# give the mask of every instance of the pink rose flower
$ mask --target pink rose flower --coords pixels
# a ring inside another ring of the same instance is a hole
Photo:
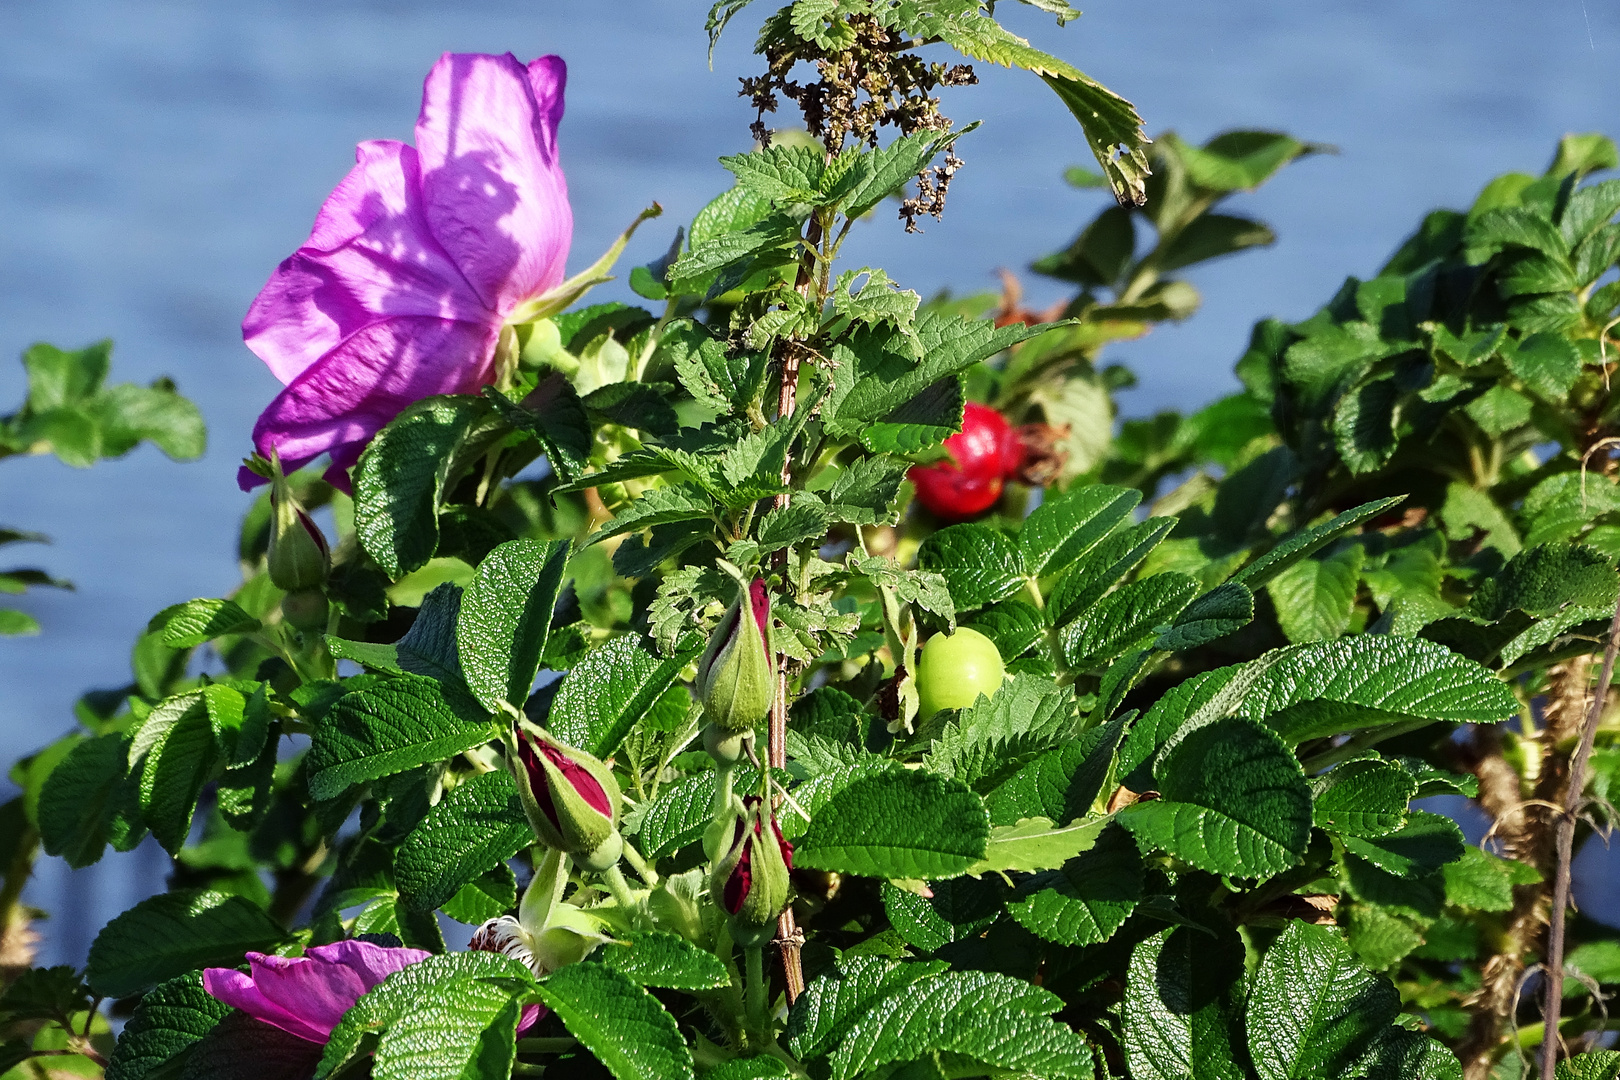
[[[385,947],[359,940],[346,940],[308,949],[302,957],[292,958],[248,952],[251,974],[223,968],[208,968],[203,973],[203,986],[209,995],[262,1021],[314,1043],[325,1044],[343,1016],[361,996],[395,972],[427,958],[431,954],[419,949]]]
[[[289,473],[324,453],[332,455],[327,479],[348,491],[348,471],[374,434],[413,402],[432,395],[473,393],[495,380],[495,352],[502,329],[521,305],[561,285],[574,223],[555,141],[563,110],[566,67],[558,56],[544,56],[525,66],[511,55],[444,54],[427,76],[413,147],[393,140],[368,141],[357,147],[357,164],[321,207],[308,241],[276,269],[243,321],[244,340],[286,386],[254,425],[254,447],[267,458],[275,450]],[[245,468],[238,477],[244,490],[266,482]]]

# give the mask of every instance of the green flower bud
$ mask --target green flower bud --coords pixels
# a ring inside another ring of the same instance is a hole
[[[298,630],[307,631],[324,630],[328,624],[329,604],[324,594],[316,588],[288,593],[282,600],[281,607],[284,621]]]
[[[523,722],[516,730],[516,753],[509,755],[509,765],[516,779],[521,800],[537,837],[547,846],[575,857],[584,868],[600,872],[618,861],[623,845],[617,829],[621,791],[609,768],[593,756],[559,742],[542,729]]]
[[[271,494],[272,519],[267,561],[269,575],[273,584],[288,592],[320,589],[326,581],[331,566],[328,546],[320,530],[298,503],[280,469],[279,461],[274,463]]]
[[[712,868],[710,878],[711,899],[731,917],[733,939],[745,947],[761,946],[772,939],[778,917],[788,901],[793,848],[783,837],[774,817],[759,797],[751,795],[745,802],[745,813],[735,820],[731,849]],[[769,836],[764,829],[768,821]]]
[[[541,861],[521,903],[518,917],[502,916],[487,921],[476,931],[469,945],[470,950],[500,952],[528,966],[535,975],[542,978],[561,967],[582,961],[601,944],[611,940],[606,923],[597,916],[561,899],[568,877],[568,857],[552,848]]]
[[[756,578],[735,600],[719,624],[697,666],[696,687],[709,723],[724,732],[752,731],[768,713],[775,698],[777,683],[774,652],[770,642],[770,601],[763,580]]]

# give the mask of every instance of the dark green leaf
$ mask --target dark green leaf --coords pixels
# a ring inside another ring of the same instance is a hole
[[[486,413],[488,406],[482,399],[466,397],[429,397],[409,406],[376,435],[358,463],[355,475],[355,526],[363,548],[392,579],[420,568],[432,557],[438,545],[438,515],[453,451],[462,442],[472,424]]]
[[[287,935],[263,910],[244,898],[211,891],[179,891],[151,897],[113,919],[96,937],[89,951],[87,978],[97,995],[123,998],[203,966],[236,966],[247,950],[269,951]]]
[[[1019,536],[1019,545],[1025,567],[1031,575],[1042,576],[1059,572],[1086,554],[1123,522],[1140,501],[1142,495],[1136,489],[1099,485],[1078,486],[1059,496],[1046,498],[1026,519]]]
[[[539,993],[568,1029],[618,1080],[678,1080],[694,1076],[691,1054],[674,1020],[661,1004],[623,973],[600,964],[574,964],[557,970],[540,986]]]
[[[874,877],[935,879],[958,876],[984,856],[990,826],[982,801],[965,785],[931,773],[900,770],[859,780],[837,794],[811,825],[795,851],[795,865]]]
[[[986,525],[969,523],[949,526],[930,535],[918,551],[918,568],[944,575],[957,611],[971,610],[1009,597],[1022,586],[1024,569],[1016,542],[1005,533]]]
[[[603,945],[592,959],[621,972],[640,985],[689,991],[710,990],[730,985],[730,977],[721,963],[715,956],[675,934],[657,930],[616,933],[616,940]]]
[[[1254,590],[1267,583],[1295,563],[1306,558],[1338,537],[1347,533],[1363,522],[1389,510],[1402,501],[1403,497],[1396,496],[1367,503],[1340,514],[1329,521],[1289,536],[1259,558],[1238,571],[1231,580]]]
[[[1249,587],[1229,581],[1193,600],[1179,615],[1168,630],[1161,634],[1153,646],[1158,650],[1181,651],[1196,648],[1234,632],[1252,621],[1254,613],[1254,599]]]
[[[546,725],[559,740],[602,758],[611,756],[630,729],[646,714],[672,684],[692,655],[680,654],[661,659],[649,652],[636,634],[620,636],[587,654],[564,678],[551,705]]]
[[[500,737],[500,727],[486,717],[457,712],[437,681],[409,674],[341,697],[315,732],[307,761],[311,795],[318,800],[335,798],[352,785],[378,779],[422,765],[438,762]]]
[[[455,629],[459,655],[467,659],[462,666],[469,687],[487,709],[498,713],[503,700],[519,708],[526,699],[538,672],[554,608],[563,583],[571,546],[568,540],[541,541],[524,539],[509,541],[493,551],[479,567],[475,579],[463,594]]]
[[[1229,931],[1211,943],[1200,929],[1182,927],[1162,932],[1136,946],[1131,955],[1123,1008],[1123,1044],[1131,1075],[1139,1080],[1244,1080],[1248,1076],[1241,1018],[1241,991],[1244,956],[1241,939]]]
[[[1100,835],[1095,845],[1060,869],[1037,874],[1019,884],[1019,899],[1008,903],[1007,912],[1016,922],[1043,939],[1070,946],[1086,946],[1108,941],[1140,901],[1143,883],[1143,861],[1131,836],[1118,828],[1109,828]]]
[[[402,841],[395,856],[394,871],[401,900],[414,909],[428,912],[448,902],[464,885],[534,843],[534,835],[518,799],[515,783],[506,771],[496,771],[475,776],[452,789]]]
[[[188,973],[160,984],[142,997],[119,1037],[107,1069],[107,1080],[143,1080],[195,1045],[234,1010],[203,990],[200,973]]]

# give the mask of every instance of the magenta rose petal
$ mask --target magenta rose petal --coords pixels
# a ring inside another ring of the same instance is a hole
[[[243,325],[244,340],[283,382],[289,382],[354,333],[379,320],[393,315],[417,315],[485,322],[492,317],[429,230],[421,205],[419,164],[415,149],[395,141],[372,141],[357,147],[357,164],[325,201],[307,242],[279,266],[250,309]]]
[[[397,971],[426,959],[432,954],[424,950],[402,947],[383,947],[367,941],[343,940],[306,950],[305,956],[327,963],[340,964],[356,972],[367,990],[372,988]]]
[[[330,1029],[323,1030],[297,1014],[269,1000],[257,987],[253,978],[233,969],[211,968],[203,972],[203,988],[211,996],[255,1018],[301,1038],[317,1043],[324,1043],[329,1038]],[[260,954],[249,953],[250,961]]]
[[[339,963],[326,962],[312,957],[288,958],[268,955],[250,959],[254,984],[268,1001],[301,1018],[311,1027],[321,1032],[320,1041],[325,1041],[344,1014],[368,988],[358,972]]]
[[[556,157],[555,128],[563,107],[565,68],[560,58],[546,57],[527,67],[510,55],[446,54],[437,62],[426,80],[421,114],[416,129],[425,213],[435,236],[489,307],[504,315],[523,301],[562,283],[573,221],[565,181]]]

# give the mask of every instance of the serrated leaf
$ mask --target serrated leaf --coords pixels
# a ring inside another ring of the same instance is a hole
[[[1202,646],[1236,631],[1254,620],[1254,596],[1249,587],[1229,581],[1220,585],[1192,601],[1177,617],[1172,624],[1154,643],[1154,648],[1167,651],[1182,651]]]
[[[1310,791],[1298,762],[1276,734],[1248,719],[1229,717],[1196,729],[1159,760],[1154,772],[1159,781],[1161,799],[1137,803],[1118,814],[1119,822],[1133,833],[1145,851],[1163,850],[1203,870],[1242,877],[1269,877],[1297,864],[1308,846],[1312,821]]]
[[[231,1007],[209,995],[203,988],[200,973],[190,972],[156,986],[142,997],[126,1024],[114,1048],[106,1073],[107,1080],[143,1080],[195,1045],[232,1011]]]
[[[1537,883],[1542,876],[1527,864],[1501,858],[1476,847],[1467,846],[1460,859],[1446,863],[1442,868],[1447,903],[1454,906],[1493,912],[1504,912],[1512,909],[1514,902],[1514,886]],[[1572,952],[1569,962],[1581,966]]]
[[[1352,544],[1324,558],[1310,558],[1299,560],[1276,574],[1267,586],[1277,611],[1279,625],[1291,643],[1332,639],[1341,636],[1349,626],[1365,556],[1362,545]]]
[[[674,1020],[661,1004],[623,973],[600,964],[574,964],[555,971],[539,988],[540,997],[558,1016],[567,1028],[618,1080],[678,1080],[694,1076],[691,1054]]]
[[[599,387],[581,399],[589,415],[598,423],[612,423],[661,438],[673,436],[679,428],[679,420],[668,400],[675,387],[666,383],[615,382]]]
[[[927,772],[899,770],[856,781],[835,795],[804,835],[795,852],[795,865],[882,878],[927,880],[959,876],[984,857],[990,824],[981,799],[962,783]]]
[[[1003,657],[1010,659],[1019,657],[1045,636],[1046,631],[1045,618],[1039,609],[1015,597],[984,608],[963,625],[987,636]]]
[[[1043,576],[1059,572],[1086,554],[1126,519],[1140,501],[1141,493],[1135,489],[1101,485],[1075,486],[1058,497],[1045,499],[1024,522],[1018,538],[1025,568],[1032,576]]]
[[[894,524],[898,519],[898,511],[894,506],[899,489],[911,464],[902,459],[880,454],[860,457],[841,470],[825,494],[828,512],[833,520],[865,525]]]
[[[874,453],[916,454],[942,443],[961,430],[966,399],[960,378],[953,375],[939,380],[893,410],[863,426],[859,433],[860,445]]]
[[[881,270],[864,268],[860,270],[845,271],[837,280],[832,299],[835,311],[852,321],[870,323],[888,322],[903,329],[912,326],[921,298],[914,290],[902,290]],[[868,279],[858,291],[850,292],[854,283],[863,273]]]
[[[601,758],[611,756],[625,736],[669,688],[692,655],[684,652],[662,659],[647,651],[638,635],[621,635],[587,654],[562,680],[545,723],[557,739]]]
[[[639,985],[690,991],[715,989],[730,985],[730,977],[722,963],[713,955],[674,933],[656,930],[641,930],[632,932],[619,932],[614,940],[603,945],[591,959],[624,974]]]
[[[799,239],[800,219],[785,213],[773,213],[745,228],[700,239],[694,227],[691,250],[681,255],[668,271],[669,288],[674,293],[697,295],[704,291],[701,286],[714,274],[733,268],[742,274],[758,258],[772,252],[782,252]]]
[[[673,364],[679,381],[696,400],[719,414],[744,413],[762,391],[768,368],[768,355],[757,351],[730,352],[725,344],[714,337],[708,330],[688,319],[672,320],[659,340],[659,356]]]
[[[554,609],[563,583],[571,546],[568,540],[541,541],[522,539],[501,544],[480,565],[473,583],[463,592],[455,632],[465,680],[482,705],[493,712],[499,711],[503,700],[519,708],[527,698],[538,671]]]
[[[930,535],[918,551],[918,569],[939,573],[945,578],[957,611],[972,610],[1009,597],[1024,585],[1023,565],[1016,542],[1004,532],[983,524],[968,523],[949,526]]]
[[[534,437],[540,444],[554,472],[566,484],[578,480],[589,460],[592,443],[592,429],[585,407],[572,383],[560,371],[545,375],[521,403],[514,403],[492,387],[485,388],[483,394],[507,424]]]
[[[224,635],[250,633],[260,629],[260,623],[231,600],[219,599],[197,599],[166,608],[153,617],[148,626],[148,632],[158,634],[166,646],[179,649],[189,648]]]
[[[1137,568],[1176,526],[1175,518],[1153,518],[1113,533],[1062,574],[1050,592],[1047,602],[1048,616],[1053,625],[1064,626],[1098,601],[1117,583]]]
[[[1229,931],[1212,943],[1200,929],[1182,927],[1163,931],[1137,945],[1131,955],[1123,1006],[1123,1047],[1131,1075],[1139,1080],[1243,1080],[1247,1077],[1241,1017],[1244,956],[1241,940]]]
[[[886,198],[900,189],[923,170],[939,154],[950,148],[957,138],[973,129],[975,124],[963,129],[942,135],[935,132],[924,132],[902,136],[893,140],[886,146],[859,155],[841,183],[844,214],[852,220],[869,212]]]
[[[534,835],[518,799],[515,783],[506,771],[497,771],[476,775],[453,788],[401,842],[395,855],[394,873],[401,900],[414,909],[428,912],[448,902],[464,885],[534,843]]]
[[[988,877],[977,879],[964,877],[933,883],[927,897],[885,882],[881,889],[883,904],[891,925],[910,945],[924,952],[935,952],[951,942],[968,940],[981,934],[997,921],[1004,909],[1003,898],[1007,890],[998,878]]]
[[[453,451],[464,439],[473,423],[490,408],[480,397],[429,397],[411,404],[377,434],[362,455],[355,472],[355,527],[363,548],[390,577],[395,580],[423,566],[433,556],[438,544],[438,515]]]
[[[250,1075],[261,1080],[305,1080],[319,1059],[321,1051],[317,1044],[239,1012],[225,1017],[197,1042],[184,1059],[180,1080],[213,1080],[217,1077],[237,1077]]]
[[[801,1060],[808,1061],[824,1057],[835,1049],[852,1024],[868,1013],[875,1004],[894,991],[940,974],[948,966],[943,962],[897,963],[879,957],[846,954],[838,962],[836,968],[812,980],[790,1010],[785,1039],[788,1050]]]
[[[1417,795],[1418,785],[1412,775],[1398,765],[1378,759],[1346,761],[1313,782],[1314,802],[1313,813],[1316,826],[1343,835],[1370,837],[1387,835],[1399,829],[1405,822],[1408,803]]]
[[[1156,632],[1180,613],[1199,591],[1199,583],[1188,575],[1167,571],[1124,585],[1083,609],[1078,617],[1064,628],[1060,639],[1065,661],[1072,670],[1091,670],[1156,637]]]
[[[880,756],[861,752],[851,761],[829,769],[793,790],[796,807],[784,807],[779,816],[779,825],[786,840],[796,843],[814,819],[837,794],[856,781],[886,772],[894,767],[894,761]],[[810,821],[797,811],[801,809],[810,816]]]
[[[421,676],[406,675],[342,696],[316,730],[307,759],[311,795],[317,799],[333,799],[352,785],[378,779],[422,765],[438,762],[500,737],[500,726],[485,716],[472,716],[457,711],[438,682]]]
[[[706,770],[662,785],[642,816],[639,834],[639,845],[648,859],[659,859],[697,840],[712,819],[712,805],[718,780],[713,770]]]
[[[139,774],[139,800],[142,819],[162,846],[172,855],[177,854],[189,835],[195,808],[204,785],[225,764],[203,694],[188,694],[161,702],[133,732],[129,754],[130,772]]]
[[[1060,827],[1043,817],[1021,820],[1016,825],[992,828],[987,842],[985,857],[967,871],[975,875],[990,873],[1032,873],[1055,869],[1092,848],[1112,819],[1107,817],[1076,821]]]
[[[518,905],[515,876],[511,868],[504,863],[499,863],[460,887],[451,899],[442,905],[445,916],[467,925],[477,926],[512,910]]]
[[[1093,846],[1057,870],[1040,873],[1020,883],[1018,899],[1007,904],[1008,914],[1027,930],[1046,940],[1069,946],[1083,946],[1101,943],[1112,937],[1141,899],[1143,880],[1143,862],[1133,839],[1120,828],[1103,831]]]
[[[1451,819],[1430,812],[1414,810],[1409,813],[1406,823],[1397,831],[1376,837],[1347,836],[1343,838],[1346,850],[1366,860],[1386,872],[1404,877],[1428,874],[1462,857],[1466,845],[1460,829]]]
[[[374,1075],[378,1080],[470,1080],[509,1075],[516,1056],[515,1044],[526,980],[469,979],[455,983],[420,987],[410,1009],[398,1016],[381,1035],[375,1056]]]
[[[755,534],[761,552],[766,553],[821,537],[826,533],[830,520],[827,508],[808,493],[802,493],[789,505],[772,509],[761,518]]]
[[[708,495],[694,485],[680,484],[669,487],[652,489],[641,494],[586,539],[582,546],[587,547],[623,533],[675,522],[708,519],[714,515],[715,507]]]
[[[1130,713],[1124,713],[1102,726],[1091,729],[1080,736],[1043,753],[1010,777],[987,796],[986,801],[993,825],[1008,826],[1029,817],[1045,817],[1060,823],[1067,823],[1087,814],[1101,792]]]
[[[1270,581],[1296,562],[1306,558],[1338,537],[1347,533],[1363,522],[1388,511],[1401,502],[1405,496],[1395,496],[1364,504],[1347,511],[1322,524],[1291,535],[1260,557],[1237,572],[1231,580],[1253,590]]]
[[[1610,1050],[1592,1049],[1558,1063],[1554,1080],[1616,1080],[1620,1075],[1620,1052]]]
[[[1071,734],[1077,722],[1077,706],[1072,690],[1038,674],[1016,674],[988,697],[981,695],[974,703],[945,725],[929,749],[923,764],[931,771],[975,785],[986,779],[998,779],[1023,757],[1054,744]]]
[[[63,857],[71,867],[82,868],[100,860],[108,840],[142,826],[128,822],[127,815],[133,812],[138,818],[138,807],[124,797],[124,780],[128,765],[129,737],[117,732],[78,742],[46,778],[39,797],[38,818],[45,853]]]
[[[247,950],[269,951],[287,935],[261,908],[246,899],[213,891],[188,890],[162,894],[145,899],[107,924],[94,939],[88,956],[87,979],[98,996],[126,997],[204,966],[236,966]]]

